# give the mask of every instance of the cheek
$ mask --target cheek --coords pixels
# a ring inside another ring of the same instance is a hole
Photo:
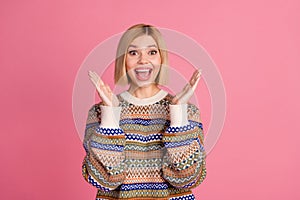
[[[125,62],[126,70],[128,70],[132,68],[133,67],[133,63],[131,59],[126,59]]]
[[[156,58],[155,56],[155,59],[156,63],[161,63],[162,61],[161,55],[159,53]]]
[[[162,61],[161,56],[160,58],[159,56],[159,61],[158,61],[161,65]]]
[[[126,57],[125,59],[126,69],[130,69],[136,66],[138,61],[138,58],[136,57]]]
[[[157,57],[154,61],[153,59],[153,63],[157,64],[155,65],[160,65],[162,62],[161,57]]]

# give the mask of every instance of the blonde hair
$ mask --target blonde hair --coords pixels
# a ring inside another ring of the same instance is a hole
[[[116,58],[115,63],[114,80],[115,84],[120,85],[125,85],[129,84],[129,80],[126,71],[126,63],[125,61],[128,47],[134,39],[140,36],[147,35],[151,36],[154,39],[158,46],[159,51],[161,58],[161,67],[158,75],[155,81],[157,84],[164,85],[167,83],[168,75],[168,56],[165,42],[161,34],[158,29],[151,25],[141,24],[136,24],[127,29],[121,38],[118,45]]]

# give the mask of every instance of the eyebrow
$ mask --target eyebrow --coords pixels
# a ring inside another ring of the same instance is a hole
[[[134,48],[138,48],[138,46],[134,45],[129,45],[128,48],[133,47]],[[156,48],[158,47],[154,44],[152,45],[146,46],[149,47],[156,47]]]

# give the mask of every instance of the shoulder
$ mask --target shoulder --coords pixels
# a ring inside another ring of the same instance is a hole
[[[91,106],[89,110],[89,113],[97,112],[101,110],[100,109],[101,102],[100,102],[98,103],[97,103]]]
[[[175,96],[169,93],[166,93],[165,97],[163,98],[159,101],[156,103],[159,104],[169,106],[171,104],[174,97]]]
[[[201,123],[200,111],[198,107],[196,105],[189,103],[187,105],[187,109],[188,119],[192,120],[193,121],[199,122]]]
[[[89,110],[88,111],[88,121],[92,122],[99,121],[101,115],[101,111],[100,107],[101,103],[102,102],[97,103],[91,106]]]
[[[195,105],[191,103],[187,103],[187,106],[188,112],[196,114],[200,113],[199,108]]]

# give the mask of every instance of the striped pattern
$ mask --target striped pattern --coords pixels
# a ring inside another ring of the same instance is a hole
[[[98,189],[96,200],[119,199],[165,199],[172,200],[195,199],[190,189],[199,185],[206,178],[205,157],[206,157],[203,145],[203,129],[198,108],[191,104],[188,104],[188,118],[189,124],[181,127],[170,127],[170,119],[169,106],[173,97],[169,94],[162,99],[153,104],[145,105],[135,105],[118,96],[122,108],[119,127],[113,128],[100,127],[101,119],[100,120],[101,113],[100,104],[96,104],[89,110],[83,144],[86,151],[86,155],[82,167],[82,174],[86,181]]]

